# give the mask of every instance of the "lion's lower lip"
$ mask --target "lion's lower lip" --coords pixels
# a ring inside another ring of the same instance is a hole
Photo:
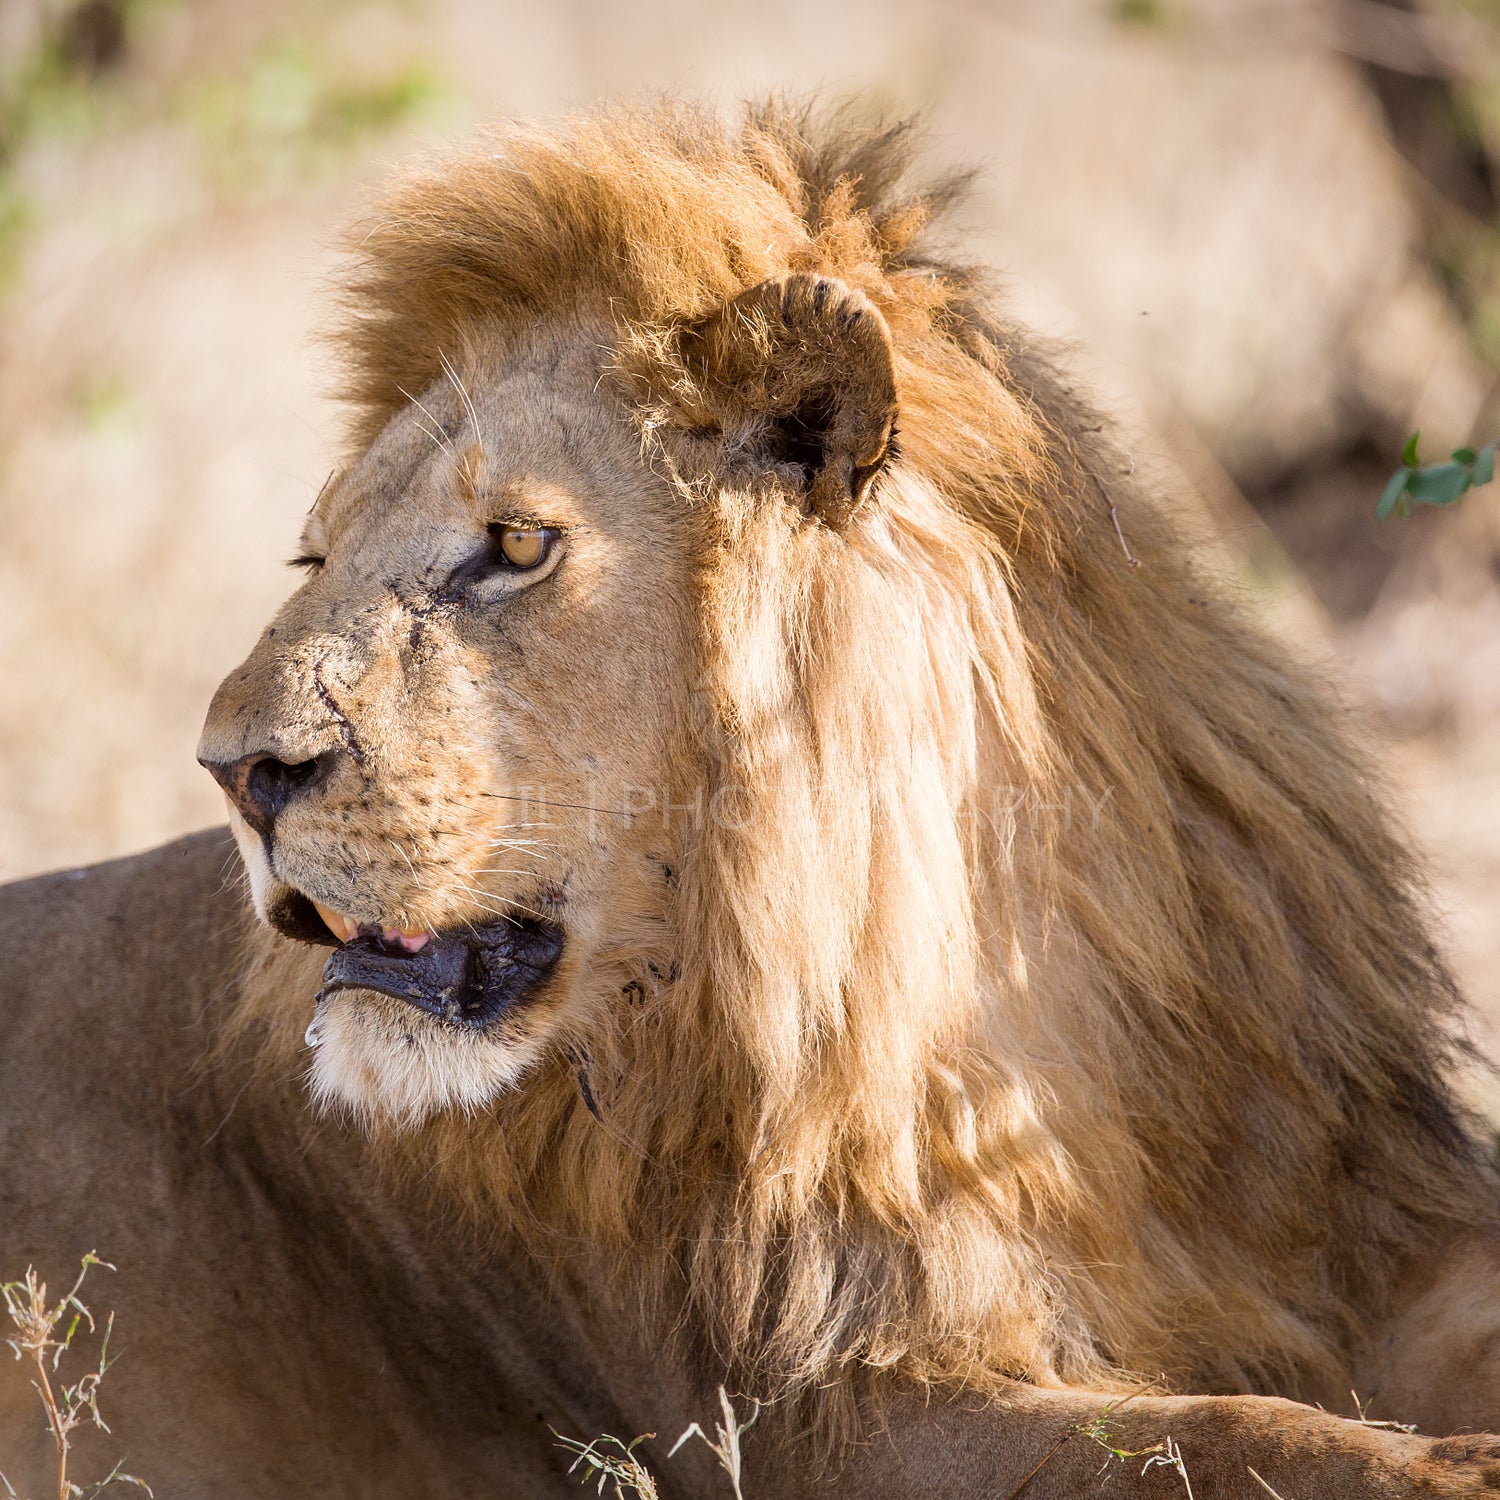
[[[558,927],[533,919],[516,922],[506,920],[456,932],[438,933],[417,952],[406,952],[373,934],[357,936],[337,947],[325,966],[319,1000],[345,990],[371,991],[407,1002],[428,1014],[469,1029],[482,1030],[526,1000],[553,969],[561,955],[564,935]]]

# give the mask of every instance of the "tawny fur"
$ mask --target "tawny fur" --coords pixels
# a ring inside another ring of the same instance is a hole
[[[1035,342],[997,313],[981,278],[929,251],[930,222],[950,194],[908,186],[913,136],[774,105],[734,127],[682,106],[604,112],[553,127],[508,126],[400,185],[358,233],[342,331],[360,449],[445,375],[441,356],[479,380],[493,351],[538,325],[605,330],[598,377],[688,515],[695,640],[662,665],[694,691],[674,784],[730,793],[743,811],[684,837],[675,886],[659,912],[601,906],[591,918],[612,958],[570,980],[577,995],[531,1074],[476,1115],[441,1115],[387,1141],[391,1157],[437,1173],[474,1222],[522,1230],[545,1253],[583,1241],[657,1309],[678,1309],[746,1391],[803,1398],[837,1428],[864,1371],[992,1390],[1011,1377],[1112,1388],[1146,1376],[1183,1390],[1335,1390],[1362,1321],[1386,1303],[1404,1257],[1444,1228],[1492,1221],[1494,1188],[1449,1093],[1454,989],[1429,937],[1421,886],[1343,711],[1202,572]],[[734,430],[705,437],[691,416],[708,398],[681,353],[680,332],[760,281],[795,270],[833,275],[871,300],[892,331],[900,412],[898,452],[842,536],[797,515],[775,483],[750,483],[735,466]],[[302,1033],[306,961],[269,936],[243,1026],[272,1016],[289,1048]],[[621,989],[651,969],[649,1004],[627,1004]],[[597,1119],[578,1088],[578,1047],[585,1047]]]

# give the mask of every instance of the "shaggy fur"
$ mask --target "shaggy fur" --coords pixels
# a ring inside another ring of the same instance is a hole
[[[996,1391],[1008,1378],[1118,1388],[1145,1375],[1179,1389],[1340,1393],[1352,1346],[1409,1255],[1449,1227],[1493,1222],[1495,1189],[1448,1091],[1453,986],[1428,936],[1422,890],[1355,737],[1327,695],[1203,576],[1034,341],[1001,319],[980,277],[931,250],[932,222],[952,193],[909,186],[914,136],[776,104],[733,127],[685,106],[606,111],[553,127],[512,125],[399,185],[358,233],[341,331],[361,449],[444,376],[444,353],[471,383],[537,325],[606,330],[599,377],[690,519],[693,651],[663,664],[693,690],[681,784],[729,794],[744,811],[683,836],[670,898],[650,920],[602,911],[615,951],[654,956],[649,1004],[621,997],[631,961],[589,980],[534,1071],[477,1116],[441,1115],[388,1143],[397,1161],[431,1164],[474,1223],[522,1230],[548,1256],[578,1242],[632,1273],[641,1294],[759,1396],[804,1396],[829,1430],[841,1430],[864,1373]],[[805,270],[840,279],[882,313],[894,347],[900,437],[884,473],[842,534],[799,515],[783,474],[754,472],[755,410],[727,411],[685,352],[684,332],[765,279]],[[266,935],[248,1013],[296,1039],[286,944]]]

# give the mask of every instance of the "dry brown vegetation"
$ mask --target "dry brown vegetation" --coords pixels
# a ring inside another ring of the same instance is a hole
[[[639,1456],[638,1448],[654,1434],[641,1435],[628,1441],[606,1434],[586,1442],[555,1433],[558,1446],[574,1456],[567,1472],[577,1475],[583,1484],[593,1484],[601,1495],[609,1485],[616,1500],[658,1500],[659,1490],[655,1477]],[[753,1402],[748,1420],[742,1419],[726,1389],[719,1386],[720,1415],[709,1434],[695,1421],[676,1440],[668,1455],[669,1460],[689,1441],[697,1439],[709,1449],[735,1500],[747,1500],[742,1487],[742,1440],[761,1412]]]

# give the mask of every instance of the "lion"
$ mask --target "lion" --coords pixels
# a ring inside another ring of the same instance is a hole
[[[54,1271],[95,1245],[116,1264],[117,1348],[104,1403],[130,1468],[168,1495],[569,1495],[578,1482],[552,1435],[643,1434],[664,1495],[726,1493],[707,1453],[665,1447],[723,1389],[761,1420],[743,1442],[747,1496],[855,1496],[1163,1494],[1357,1497],[1494,1493],[1500,1474],[1500,1191],[1479,1128],[1454,1099],[1460,1001],[1430,933],[1421,880],[1346,712],[1214,579],[1041,342],[1008,319],[985,276],[934,248],[955,184],[913,185],[914,130],[776,101],[731,122],[687,104],[607,108],[542,127],[513,122],[402,177],[356,230],[337,333],[354,411],[349,454],[309,514],[297,561],[307,576],[211,703],[198,755],[225,791],[231,830],[7,889],[4,1254]],[[19,1379],[2,1389],[6,1464],[35,1460]]]

